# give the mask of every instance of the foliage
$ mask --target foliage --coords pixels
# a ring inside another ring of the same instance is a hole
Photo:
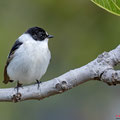
[[[91,0],[91,1],[100,7],[106,10],[111,13],[116,14],[114,15],[120,16],[120,0]]]

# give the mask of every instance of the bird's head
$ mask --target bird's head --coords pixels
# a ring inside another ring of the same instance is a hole
[[[45,30],[39,27],[31,27],[33,28],[29,28],[25,33],[26,33],[30,34],[33,39],[37,41],[43,41],[47,38],[50,39],[48,38],[53,38],[53,35],[49,35]]]

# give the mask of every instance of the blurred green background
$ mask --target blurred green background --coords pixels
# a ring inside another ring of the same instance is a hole
[[[46,74],[41,80],[48,80],[58,76],[68,71],[68,70],[80,67],[95,59],[98,55],[104,51],[108,51],[114,49],[120,42],[119,38],[120,30],[120,18],[109,13],[103,10],[88,0],[29,0],[1,0],[0,3],[0,61],[0,88],[14,87],[16,85],[14,84],[5,85],[2,83],[3,79],[3,71],[6,60],[7,55],[13,44],[16,39],[24,32],[30,27],[37,26],[41,27],[48,31],[49,34],[54,34],[55,38],[49,41],[49,47],[52,53],[52,60],[50,65]],[[116,114],[120,114],[120,95],[119,91],[120,89],[119,85],[110,87],[103,82],[95,81],[90,81],[92,82],[87,82],[77,87],[62,94],[53,96],[40,101],[33,100],[16,103],[12,103],[0,102],[0,119],[9,120],[27,120],[25,119],[32,120],[83,120],[114,120]]]

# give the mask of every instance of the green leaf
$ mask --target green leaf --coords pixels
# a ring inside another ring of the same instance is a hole
[[[109,12],[118,16],[120,16],[120,0],[91,0],[91,1],[100,7],[108,11]]]
[[[116,5],[117,6],[118,6],[119,11],[120,9],[120,0],[113,0],[113,1]]]

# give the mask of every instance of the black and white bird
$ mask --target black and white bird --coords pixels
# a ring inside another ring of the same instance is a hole
[[[12,82],[16,81],[17,83],[17,88],[23,85],[24,84],[29,84],[37,81],[38,84],[41,78],[45,73],[47,69],[51,58],[51,54],[49,49],[48,46],[48,42],[49,38],[53,38],[53,36],[48,34],[44,29],[37,27],[33,27],[31,28],[30,28],[17,39],[12,48],[8,56],[7,62],[4,71],[4,79],[3,83],[7,84],[8,82]]]

